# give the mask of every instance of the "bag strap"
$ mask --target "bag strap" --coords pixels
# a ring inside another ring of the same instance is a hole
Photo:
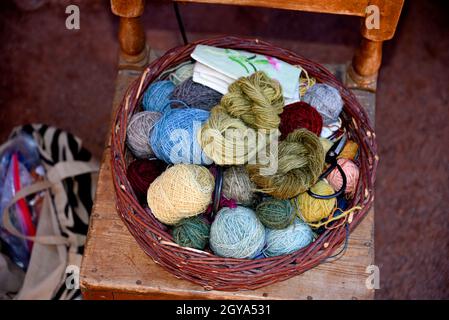
[[[50,188],[64,179],[84,174],[98,172],[99,168],[97,163],[78,161],[67,161],[63,162],[59,162],[47,171],[47,180],[40,181],[24,188],[19,191],[15,195],[4,209],[2,222],[5,229],[12,234],[20,238],[46,245],[70,245],[70,244],[67,238],[60,236],[27,236],[20,232],[12,223],[10,217],[10,209],[17,201],[30,195]]]

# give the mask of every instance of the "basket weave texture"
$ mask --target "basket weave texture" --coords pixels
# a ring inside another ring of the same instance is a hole
[[[147,255],[151,257],[154,261],[179,278],[185,279],[200,285],[209,290],[223,290],[230,291],[255,289],[288,279],[306,271],[329,259],[346,241],[347,237],[367,214],[374,201],[374,185],[378,160],[375,135],[366,112],[361,106],[352,92],[343,86],[326,68],[295,53],[258,40],[233,37],[221,37],[212,39],[202,40],[172,49],[149,65],[140,77],[128,89],[116,113],[112,127],[111,154],[111,165],[118,213],[130,232]],[[172,237],[166,228],[145,211],[138,201],[126,176],[126,168],[131,158],[126,148],[126,128],[133,113],[137,113],[144,90],[166,70],[190,59],[190,54],[197,44],[202,44],[226,48],[239,49],[275,57],[294,65],[299,65],[320,82],[328,84],[338,89],[345,103],[342,115],[343,124],[349,138],[357,142],[360,150],[358,162],[360,169],[360,176],[356,191],[348,206],[360,205],[362,209],[355,214],[351,223],[343,223],[332,229],[326,229],[315,241],[305,248],[288,255],[254,260],[226,258],[219,257],[207,252],[181,247],[174,243]]]

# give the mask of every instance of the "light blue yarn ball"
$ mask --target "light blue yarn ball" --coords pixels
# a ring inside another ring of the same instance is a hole
[[[284,229],[266,229],[266,246],[263,252],[268,257],[283,255],[291,253],[305,247],[311,243],[314,238],[314,234],[311,228],[307,224],[296,218],[293,224]]]
[[[214,162],[204,154],[197,138],[197,133],[200,129],[202,125],[209,117],[209,111],[192,108],[186,109],[173,109],[166,112],[153,127],[152,133],[149,139],[151,148],[156,156],[158,158],[168,163],[176,164],[181,163],[206,165]]]
[[[166,80],[162,81],[158,81],[153,83],[145,90],[142,101],[144,111],[151,111],[164,113],[170,110],[170,97],[175,88],[175,84],[173,82]]]
[[[320,113],[323,118],[324,125],[327,125],[337,121],[343,107],[343,101],[339,92],[336,88],[326,84],[316,84],[310,88],[309,88],[302,99],[302,101],[307,103],[316,109]]]
[[[245,258],[252,259],[259,255],[265,245],[265,228],[258,219],[254,211],[245,207],[239,206],[235,208],[230,208],[226,207],[220,210],[212,223],[209,241],[212,251],[217,255],[222,257],[239,258]]]

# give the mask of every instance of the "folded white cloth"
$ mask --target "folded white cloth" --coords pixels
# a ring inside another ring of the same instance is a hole
[[[193,73],[193,81],[209,87],[223,94],[228,93],[228,86],[242,76],[248,76],[257,71],[263,71],[270,77],[277,80],[281,85],[286,104],[299,101],[299,79],[302,70],[298,67],[289,64],[276,58],[238,50],[225,49],[202,45],[197,45],[191,55],[192,58],[196,60]]]

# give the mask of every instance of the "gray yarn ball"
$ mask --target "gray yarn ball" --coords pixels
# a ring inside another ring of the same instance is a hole
[[[249,175],[247,171],[244,166],[232,166],[224,171],[223,176],[222,195],[228,199],[234,199],[237,203],[246,206],[252,206],[255,199],[255,193],[254,191],[256,188],[255,184],[250,180]]]
[[[143,111],[137,113],[132,116],[127,128],[127,132],[126,141],[128,147],[134,156],[141,159],[147,159],[153,157],[154,153],[149,143],[149,139],[152,130],[155,124],[159,119],[161,117],[161,113],[157,112],[147,111]]]
[[[326,84],[316,84],[309,89],[308,89],[304,96],[301,100],[307,103],[313,107],[320,113],[323,118],[324,125],[327,125],[337,120],[342,110],[343,106],[343,101],[340,94],[338,90]]]
[[[284,229],[266,229],[266,247],[263,251],[264,255],[268,257],[283,255],[294,252],[309,245],[314,240],[314,234],[310,226],[303,222],[299,219],[295,217],[294,223],[286,228]]]
[[[260,254],[265,244],[265,228],[258,219],[254,211],[248,208],[240,206],[234,208],[230,208],[226,207],[220,210],[211,226],[209,243],[212,250],[215,254],[222,257],[239,258],[245,258],[252,259]]]
[[[210,111],[214,106],[218,105],[222,97],[222,94],[208,87],[198,83],[194,82],[192,77],[191,77],[177,85],[173,92],[171,96],[171,100],[179,100],[183,102],[192,108],[196,108],[205,110]],[[171,105],[176,107],[175,102]],[[184,107],[183,105],[180,107]]]

